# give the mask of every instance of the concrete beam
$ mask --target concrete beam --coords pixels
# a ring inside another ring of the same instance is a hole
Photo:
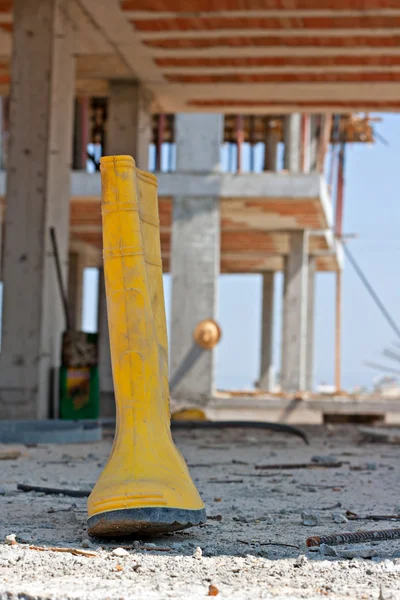
[[[208,174],[191,172],[176,172],[174,173],[156,173],[158,181],[158,193],[160,197],[170,197],[181,195],[216,196],[222,198],[258,198],[291,199],[322,199],[326,210],[331,204],[327,185],[322,175],[316,173],[302,174],[268,173],[245,173],[241,174],[221,173]],[[71,175],[71,196],[101,196],[101,186],[100,173],[90,174],[74,171]],[[0,194],[2,187],[2,177],[0,177]],[[198,160],[197,165],[201,164]]]

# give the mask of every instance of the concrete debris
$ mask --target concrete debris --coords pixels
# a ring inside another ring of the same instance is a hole
[[[12,545],[17,544],[16,539],[16,535],[14,534],[10,534],[5,537],[5,543],[9,545]]]
[[[321,546],[319,548],[320,553],[324,556],[326,556],[337,557],[338,555],[337,550],[334,548],[326,544],[321,544]]]
[[[301,516],[302,518],[302,523],[305,527],[306,526],[314,527],[319,525],[321,521],[320,516],[316,513],[307,512],[303,512]]]
[[[129,552],[125,549],[121,547],[117,547],[119,548],[115,548],[112,552],[113,555],[120,557],[124,557],[129,555]]]
[[[400,444],[400,428],[386,428],[364,427],[360,427],[359,432],[366,442],[367,441],[381,443]]]
[[[199,560],[202,558],[203,552],[202,554],[202,549],[199,547],[197,547],[192,556],[194,556],[192,557]]]
[[[337,512],[334,512],[332,516],[334,522],[338,524],[343,524],[348,523],[348,520],[346,516],[341,513]]]

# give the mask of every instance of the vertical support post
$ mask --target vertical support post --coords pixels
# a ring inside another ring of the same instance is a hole
[[[277,168],[277,154],[279,139],[279,135],[277,127],[276,119],[272,117],[266,117],[265,122],[265,140],[264,163],[264,171],[270,171],[275,172]]]
[[[157,129],[156,152],[156,170],[157,172],[161,171],[162,163],[162,147],[164,138],[165,122],[165,114],[159,114],[158,117]]]
[[[308,279],[307,302],[307,329],[306,368],[306,390],[312,391],[314,386],[314,336],[315,314],[315,288],[316,266],[316,257],[311,255],[310,254],[308,264]]]
[[[72,329],[77,330],[81,330],[82,324],[83,292],[83,282],[85,263],[84,256],[79,252],[69,252],[68,279],[68,303]]]
[[[63,310],[51,247],[50,228],[56,228],[63,277],[66,281],[69,232],[69,207],[75,73],[73,24],[68,13],[69,2],[62,0],[37,0],[33,3],[22,0],[14,0],[14,15],[11,101],[10,106],[10,139],[4,255],[4,283],[2,351],[0,357],[0,418],[45,418],[49,416],[51,402],[52,376],[57,373],[61,351],[61,335],[64,324]]]
[[[321,122],[320,135],[318,144],[317,159],[317,164],[316,168],[318,172],[323,173],[325,165],[325,160],[327,153],[330,141],[332,128],[332,115],[328,113],[322,116]]]
[[[110,84],[109,107],[109,120],[107,140],[107,154],[132,155],[138,167],[144,170],[148,169],[149,146],[151,141],[152,126],[150,109],[151,97],[138,82],[113,80]]]
[[[301,157],[301,171],[304,173],[309,173],[310,169],[310,164],[311,156],[310,152],[311,132],[311,123],[309,114],[302,114],[302,126]]]
[[[80,96],[75,99],[75,111],[74,120],[75,124],[74,131],[73,169],[78,170],[86,170],[87,154],[87,148],[89,141],[89,99],[85,96]]]
[[[242,169],[242,164],[241,160],[242,156],[242,150],[244,139],[244,129],[243,116],[237,114],[236,121],[236,133],[237,155],[237,173],[241,173]]]
[[[197,324],[204,319],[215,318],[217,307],[217,294],[220,263],[220,222],[219,199],[215,197],[178,197],[174,197],[171,264],[172,282],[171,331],[171,352],[170,371],[173,388],[171,392],[174,397],[193,401],[210,397],[214,390],[215,382],[215,350],[203,350],[193,341],[193,332]],[[178,114],[176,118],[177,172],[201,172],[205,174],[220,170],[220,152],[223,136],[223,115],[205,114]]]
[[[273,334],[274,312],[274,293],[275,273],[272,271],[262,273],[263,282],[262,291],[262,320],[261,327],[262,331],[261,350],[261,361],[260,368],[259,387],[264,390],[272,391],[274,384],[273,349]]]
[[[291,233],[289,254],[286,260],[285,273],[282,344],[281,379],[282,391],[294,393],[305,390],[306,384],[306,358],[307,324],[308,274],[308,233],[304,231]]]
[[[290,172],[295,173],[300,172],[300,165],[301,167],[300,158],[301,134],[301,116],[299,112],[284,116],[284,142],[285,146],[284,157],[284,168]]]
[[[335,386],[338,393],[341,389],[341,331],[342,325],[341,310],[342,288],[342,272],[340,267],[336,273],[336,283],[335,306],[336,315],[335,338]],[[345,144],[342,142],[339,153],[336,207],[335,231],[337,239],[342,240],[343,232],[343,211],[344,189],[344,170],[345,148]]]

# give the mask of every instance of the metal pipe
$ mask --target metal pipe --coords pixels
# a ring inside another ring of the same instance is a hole
[[[236,121],[236,132],[237,154],[237,173],[241,173],[242,168],[241,161],[241,152],[244,139],[243,120],[243,116],[237,114]]]

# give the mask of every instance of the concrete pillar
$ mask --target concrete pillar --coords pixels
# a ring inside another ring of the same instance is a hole
[[[100,417],[109,417],[115,415],[115,407],[113,382],[111,361],[109,339],[107,314],[106,293],[105,288],[104,271],[101,267],[99,275],[98,313],[98,357],[100,388]]]
[[[74,128],[73,151],[73,169],[86,171],[87,157],[87,148],[89,141],[89,98],[85,96],[75,98],[74,109]]]
[[[284,116],[284,142],[285,146],[284,157],[284,169],[294,173],[300,172],[301,160],[301,116],[299,112]]]
[[[149,145],[151,141],[151,114],[150,109],[151,97],[141,84],[127,80],[110,81],[108,125],[107,130],[106,154],[127,154],[133,156],[139,169],[148,170]]]
[[[73,25],[68,15],[68,0],[38,0],[34,2],[14,0],[14,11],[9,163],[7,183],[7,203],[4,254],[4,284],[2,352],[0,356],[0,418],[47,418],[50,408],[51,375],[57,372],[61,351],[61,333],[65,326],[49,232],[51,226],[55,226],[64,281],[66,282],[68,248],[70,177],[72,149],[73,101],[75,82],[75,62],[73,56],[76,45],[73,34]]]
[[[314,386],[314,333],[315,311],[315,287],[316,265],[316,256],[309,256],[308,267],[308,278],[307,301],[307,331],[306,354],[306,389],[312,391]]]
[[[272,390],[274,386],[273,347],[273,332],[274,310],[274,287],[275,275],[273,271],[263,273],[262,302],[262,320],[261,327],[262,331],[261,350],[261,357],[260,374],[258,387],[264,390]]]
[[[204,398],[208,398],[214,392],[215,378],[215,350],[202,350],[193,342],[193,332],[197,324],[203,319],[216,318],[218,281],[220,265],[220,222],[219,199],[215,197],[174,197],[171,260],[172,284],[170,377],[172,397],[195,401]],[[177,172],[201,172],[205,174],[220,169],[220,150],[223,137],[223,120],[221,115],[209,114],[178,114],[176,120]]]
[[[279,138],[279,133],[276,127],[276,120],[272,117],[266,119],[265,145],[264,168],[265,171],[276,171],[277,167],[277,158]]]
[[[72,329],[81,330],[82,326],[83,291],[83,282],[85,263],[84,257],[78,252],[69,252],[68,277],[68,305]]]
[[[285,266],[285,277],[283,309],[282,353],[281,372],[281,385],[283,390],[287,392],[294,392],[306,389],[306,363],[307,341],[307,308],[308,286],[308,232],[300,231],[291,233],[290,240],[290,247]]]
[[[151,98],[141,85],[132,81],[117,81],[110,81],[109,109],[106,148],[106,154],[127,154],[133,156],[139,168],[147,170],[148,166],[149,145],[151,140],[151,121],[150,104]],[[99,286],[98,328],[99,366],[100,394],[100,411],[102,417],[115,415],[115,408],[107,316],[104,276],[103,269],[100,269]]]

